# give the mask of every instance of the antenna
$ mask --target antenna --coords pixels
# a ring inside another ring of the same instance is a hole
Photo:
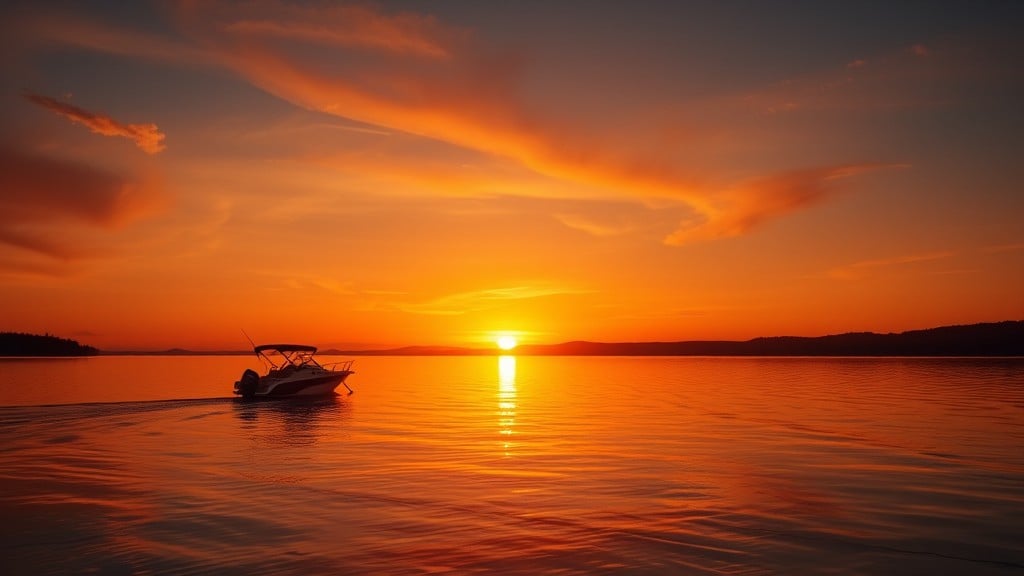
[[[242,329],[241,330],[243,334],[252,346],[255,352],[256,345],[253,341],[245,331],[246,330]]]

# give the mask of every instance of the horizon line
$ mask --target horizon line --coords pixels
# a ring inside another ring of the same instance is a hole
[[[812,336],[795,336],[791,335],[759,336],[744,340],[708,339],[636,341],[617,341],[611,342],[583,340],[570,340],[554,343],[537,343],[521,344],[512,350],[502,350],[491,346],[471,345],[415,344],[389,347],[357,349],[341,349],[337,347],[318,348],[317,352],[322,354],[359,355],[387,355],[391,353],[398,355],[417,355],[412,350],[421,350],[427,355],[516,355],[516,350],[554,348],[572,345],[619,346],[658,346],[696,344],[742,344],[765,340],[781,339],[810,340],[860,335],[881,336],[894,336],[947,329],[989,326],[1005,324],[1024,324],[1024,320],[1002,320],[1002,321],[955,324],[896,332],[851,331]],[[250,349],[222,349],[208,350],[174,347],[165,349],[97,349],[101,355],[246,355],[255,353]],[[533,355],[531,352],[518,352],[522,355]]]

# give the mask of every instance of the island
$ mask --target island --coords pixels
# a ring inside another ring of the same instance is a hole
[[[0,356],[12,357],[51,357],[74,356],[94,356],[99,354],[99,350],[91,346],[83,345],[72,339],[62,338],[48,334],[42,335],[12,332],[0,332]]]

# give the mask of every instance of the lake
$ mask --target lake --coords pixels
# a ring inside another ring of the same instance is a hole
[[[1024,359],[561,357],[361,357],[349,381],[356,394],[309,401],[244,402],[230,397],[231,386],[245,367],[258,367],[252,357],[106,357],[0,360],[0,563],[4,574],[708,574],[1024,574]]]

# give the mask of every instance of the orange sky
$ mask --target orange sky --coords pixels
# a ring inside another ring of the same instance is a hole
[[[111,12],[105,3],[39,7],[29,2],[4,4],[3,13],[0,180],[0,330],[53,333],[107,349],[244,348],[243,328],[258,341],[293,341],[339,347],[386,347],[413,344],[478,344],[510,331],[526,342],[726,339],[868,330],[882,332],[1024,317],[1024,162],[1022,9],[1013,3],[907,4],[796,2],[783,11],[753,2],[547,3],[409,2],[300,4],[260,2],[142,3]]]

